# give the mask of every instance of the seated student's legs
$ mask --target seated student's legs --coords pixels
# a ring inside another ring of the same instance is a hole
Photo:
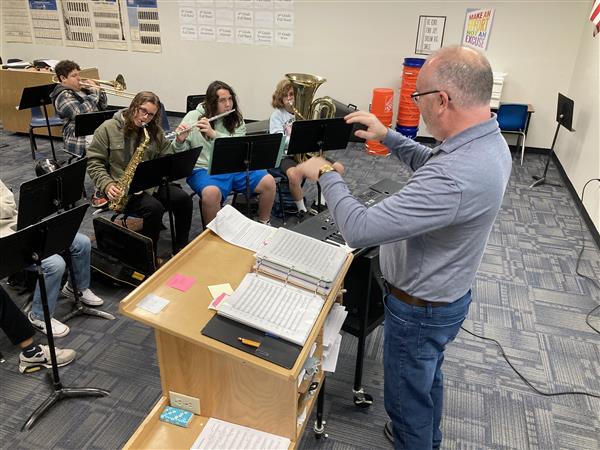
[[[48,346],[44,345],[35,344],[34,340],[35,330],[22,312],[14,303],[8,294],[0,286],[0,328],[5,332],[12,344],[18,346],[22,351],[19,356],[19,370],[21,373],[42,367],[51,367],[50,354]],[[55,352],[58,366],[63,366],[72,362],[75,358],[76,354],[74,350],[55,348]]]
[[[156,198],[144,192],[144,193],[137,195],[132,195],[126,208],[127,213],[137,215],[143,218],[143,227],[141,233],[150,238],[153,242],[155,252],[156,254],[157,245],[161,228],[162,221],[162,217],[165,211],[163,204]]]
[[[274,179],[266,170],[258,170],[254,171],[250,171],[249,176],[250,191],[259,194],[259,198],[258,217],[261,222],[265,223],[270,220],[272,207],[275,197],[275,191],[276,187]],[[246,189],[246,174],[242,172],[233,174],[233,189],[242,192]]]
[[[86,290],[90,285],[90,264],[91,244],[90,240],[87,236],[80,233],[77,233],[70,248],[71,259],[77,288],[81,291]]]
[[[165,208],[170,204],[170,207],[173,212],[175,222],[176,248],[179,250],[186,246],[189,241],[189,236],[192,218],[193,204],[191,197],[177,185],[169,184],[169,201],[167,201],[167,188],[162,186],[154,196],[162,203]]]
[[[195,169],[191,176],[186,180],[191,189],[201,197],[202,205],[203,223],[207,224],[212,221],[220,209],[222,201],[228,196],[232,189],[233,174],[213,175],[209,175],[206,169]]]
[[[51,316],[53,315],[58,297],[62,279],[66,266],[65,262],[61,256],[54,254],[43,260],[41,265],[44,276],[44,282],[47,296],[49,311]],[[39,283],[36,283],[36,287],[34,293],[31,314],[33,318],[40,321],[44,321],[44,316],[41,299],[41,293]]]

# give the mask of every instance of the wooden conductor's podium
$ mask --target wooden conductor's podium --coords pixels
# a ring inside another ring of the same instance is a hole
[[[44,85],[52,83],[54,72],[33,70],[27,69],[0,69],[0,122],[1,120],[5,131],[28,133],[31,116],[31,110],[29,109],[19,111],[15,108],[19,106],[23,88],[28,87]],[[98,68],[88,68],[81,71],[81,78],[89,78],[98,79]],[[62,137],[62,129],[57,127],[52,128],[52,135],[58,137]],[[46,128],[40,128],[36,130],[36,135],[48,135]],[[54,115],[55,111],[52,105],[48,105],[47,108],[49,117]]]
[[[343,280],[353,257],[349,255],[293,368],[287,369],[202,335],[201,331],[216,312],[207,308],[212,299],[207,286],[228,283],[235,289],[254,264],[254,252],[229,244],[209,230],[205,230],[202,234],[122,301],[119,309],[125,315],[154,328],[163,395],[126,444],[124,449],[190,449],[209,418],[215,418],[289,438],[291,442],[290,449],[295,448],[302,435],[324,379],[324,372],[320,371],[311,378],[299,378],[313,344],[317,344],[314,356],[322,357],[322,331],[325,320],[342,286]],[[187,429],[160,421],[159,417],[165,406],[169,405],[169,390],[200,399],[201,416],[195,416]],[[138,308],[137,304],[151,292],[169,300],[169,304],[157,315]],[[197,278],[195,284],[185,293],[172,288],[165,284],[175,273]],[[317,389],[310,396],[309,385],[313,382],[319,382]],[[298,424],[299,416],[306,417]]]

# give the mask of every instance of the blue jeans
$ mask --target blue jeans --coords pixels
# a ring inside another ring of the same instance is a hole
[[[441,368],[444,358],[445,346],[455,338],[468,312],[471,301],[471,290],[462,297],[449,305],[435,308],[411,306],[389,294],[384,298],[385,310],[384,337],[384,397],[386,410],[393,424],[396,449],[422,450],[439,449],[442,438],[440,427],[443,405],[443,377]]]
[[[82,291],[88,288],[90,283],[90,262],[91,244],[89,238],[81,233],[77,233],[70,247],[71,259],[74,273],[78,290]],[[52,316],[55,309],[61,285],[62,278],[65,271],[66,265],[64,260],[59,254],[55,254],[41,261],[50,314]],[[40,321],[44,319],[39,282],[35,289],[32,305],[32,316]]]

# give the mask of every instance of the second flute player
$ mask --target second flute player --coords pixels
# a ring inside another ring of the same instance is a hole
[[[181,133],[177,136],[174,146],[177,151],[181,151],[202,146],[202,151],[197,161],[194,171],[191,176],[187,178],[187,183],[200,197],[203,220],[206,225],[214,218],[221,207],[222,201],[233,191],[244,191],[246,186],[245,172],[217,175],[208,175],[208,166],[214,147],[214,140],[218,138],[241,136],[246,135],[246,128],[237,103],[237,98],[232,88],[227,84],[221,81],[214,81],[208,86],[205,101],[194,110],[187,113],[175,132]],[[262,223],[269,223],[272,207],[275,196],[275,182],[272,176],[265,170],[250,171],[250,191],[259,195],[258,220]],[[211,123],[210,118],[235,110]]]

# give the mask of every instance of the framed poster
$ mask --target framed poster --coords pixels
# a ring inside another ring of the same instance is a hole
[[[469,8],[466,13],[464,28],[461,45],[481,50],[486,50],[488,43],[494,15],[494,9],[469,10]]]
[[[425,16],[421,15],[419,18],[417,37],[416,41],[415,54],[429,55],[442,47],[445,27],[446,17],[444,16]]]

